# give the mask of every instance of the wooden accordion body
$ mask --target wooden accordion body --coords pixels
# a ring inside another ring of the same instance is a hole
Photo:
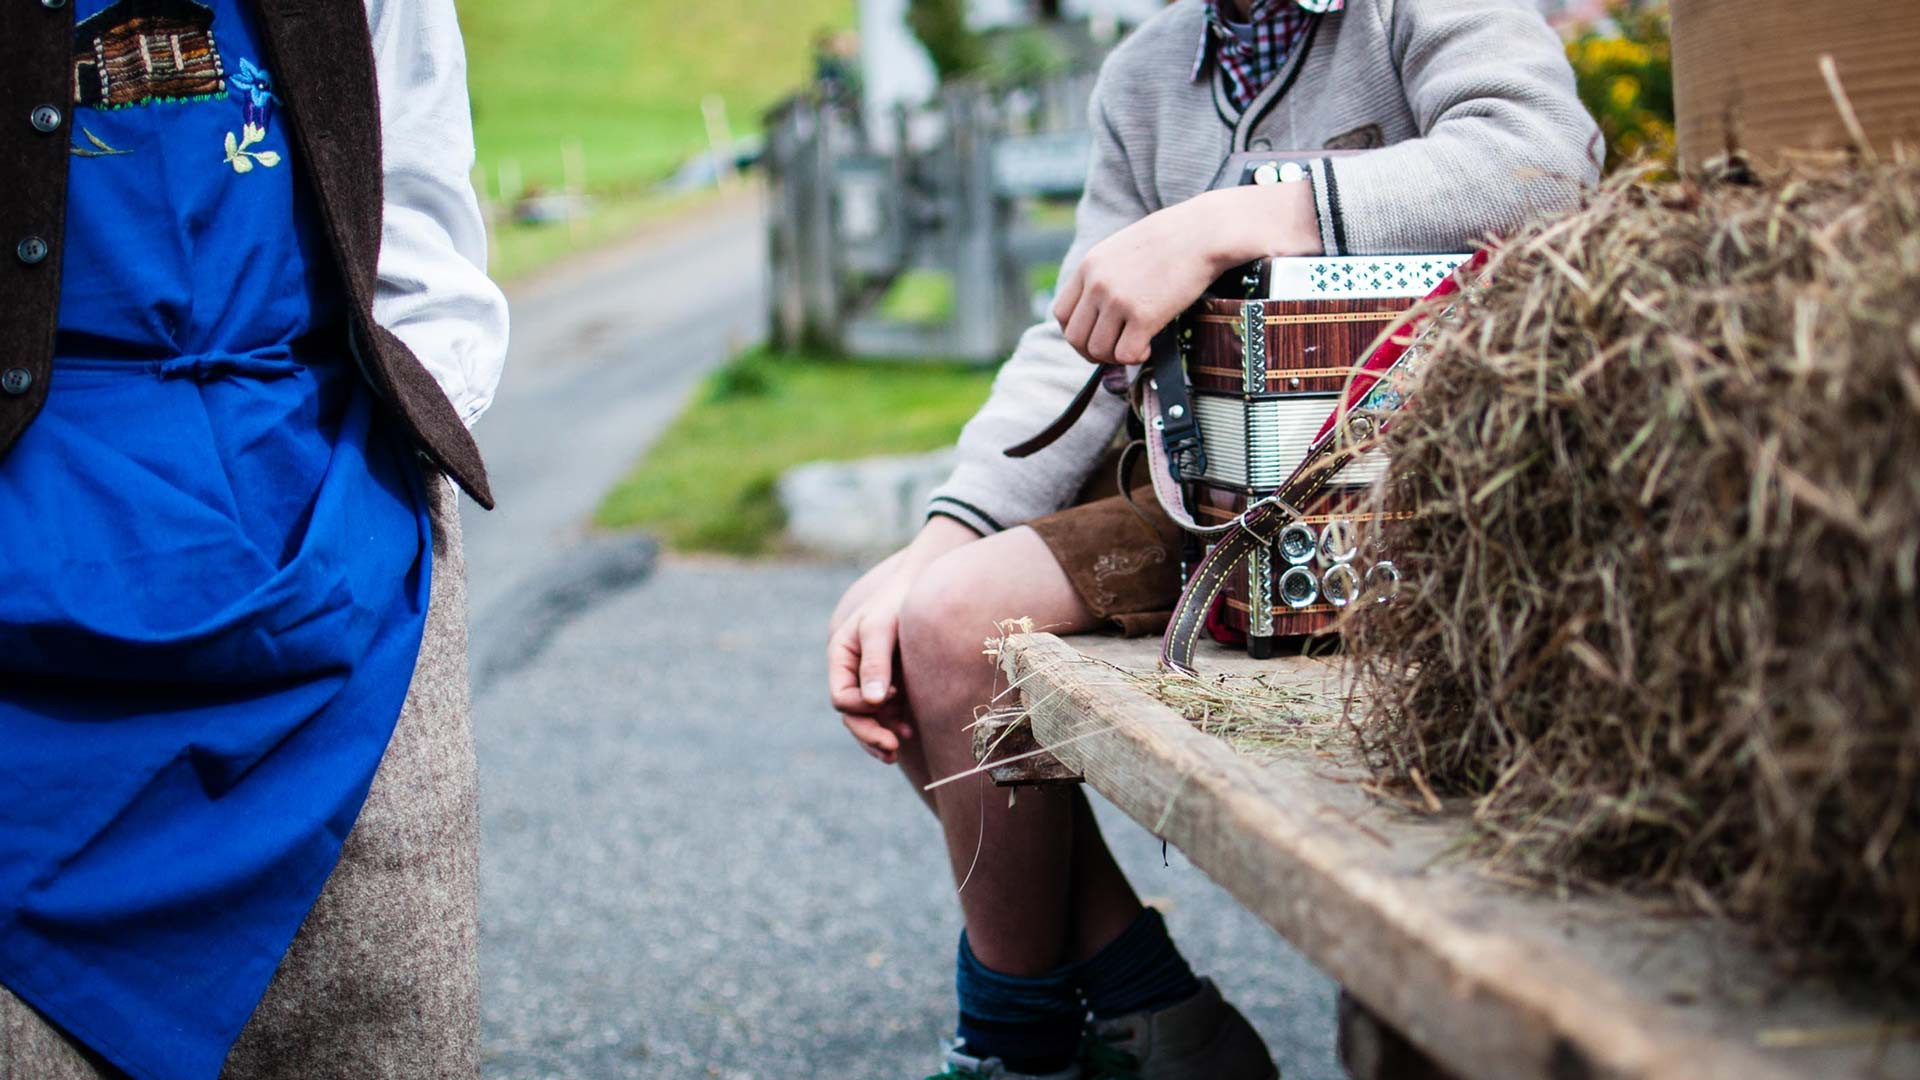
[[[1276,492],[1291,477],[1340,401],[1354,371],[1393,322],[1441,283],[1468,256],[1422,256],[1273,259],[1245,279],[1255,299],[1207,296],[1186,314],[1180,331],[1193,405],[1208,463],[1203,475],[1185,486],[1191,513],[1202,526],[1231,522],[1253,502]],[[1365,543],[1373,518],[1356,510],[1365,488],[1383,473],[1386,461],[1377,453],[1351,461],[1310,505],[1301,508],[1308,516],[1250,554],[1229,584],[1221,614],[1226,625],[1246,635],[1249,652],[1258,657],[1272,655],[1276,639],[1325,633],[1346,604],[1363,595],[1388,597],[1399,581],[1392,563]]]

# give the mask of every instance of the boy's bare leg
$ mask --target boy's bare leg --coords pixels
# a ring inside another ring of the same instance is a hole
[[[1139,913],[1139,903],[1106,848],[1082,794],[1064,788],[1023,790],[1014,805],[982,775],[941,786],[933,793],[960,896],[971,949],[987,967],[1012,975],[1039,975],[1086,956],[1117,936]],[[981,652],[999,619],[1028,617],[1048,632],[1070,633],[1091,628],[1095,622],[1044,543],[1030,529],[1016,528],[959,548],[941,557],[918,578],[901,611],[899,642],[916,736],[901,745],[901,766],[918,785],[974,768],[970,724],[996,690],[996,668]]]

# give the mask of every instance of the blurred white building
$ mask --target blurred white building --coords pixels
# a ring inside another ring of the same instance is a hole
[[[933,94],[937,81],[935,70],[921,45],[904,23],[908,0],[861,0],[859,14],[862,73],[870,126],[882,137],[887,125],[879,122],[896,104],[924,102]],[[1136,25],[1166,5],[1164,0],[1061,0],[1061,13],[1068,18],[1086,18],[1095,24],[1113,27]],[[1031,0],[968,0],[969,22],[980,30],[1032,22],[1038,5]]]

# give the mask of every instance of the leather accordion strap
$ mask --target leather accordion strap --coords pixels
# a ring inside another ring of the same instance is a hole
[[[1180,596],[1163,637],[1161,659],[1167,669],[1191,675],[1196,647],[1210,612],[1236,567],[1259,546],[1270,544],[1282,528],[1305,515],[1299,507],[1323,490],[1346,464],[1371,446],[1371,439],[1342,440],[1324,435],[1280,492],[1258,502],[1233,522],[1206,531],[1219,537],[1198,564]]]
[[[1118,365],[1104,364],[1095,367],[1082,387],[1061,414],[1043,430],[1032,437],[1004,451],[1005,456],[1024,459],[1054,443],[1076,424],[1090,405],[1100,388],[1117,373],[1124,379],[1124,368]]]

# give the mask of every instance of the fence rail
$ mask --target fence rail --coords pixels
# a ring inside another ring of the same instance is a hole
[[[1090,146],[1084,113],[1092,76],[1074,75],[1011,90],[951,84],[929,105],[895,110],[889,132],[870,132],[853,102],[795,96],[768,113],[766,167],[770,193],[771,337],[781,345],[815,347],[861,356],[962,358],[986,362],[1003,357],[1035,316],[1034,268],[1057,265],[1072,241],[1067,203],[1080,195]],[[908,271],[932,271],[951,280],[951,317],[935,324],[889,319],[878,301]]]

